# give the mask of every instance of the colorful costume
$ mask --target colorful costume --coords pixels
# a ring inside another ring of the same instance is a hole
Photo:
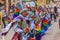
[[[35,40],[35,34],[34,30],[31,30],[28,35],[29,35],[28,40]]]
[[[19,16],[19,14],[20,10],[17,8],[16,7],[13,17],[14,18],[16,17]]]
[[[38,23],[35,24],[36,36],[36,40],[41,40],[41,33],[40,35],[41,28],[38,24]]]

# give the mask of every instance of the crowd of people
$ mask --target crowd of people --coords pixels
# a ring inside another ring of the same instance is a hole
[[[26,8],[21,9],[23,10],[19,10],[16,6],[15,9],[16,10],[10,10],[10,15],[9,13],[8,20],[7,19],[8,23],[5,23],[4,19],[5,21],[6,19],[6,17],[3,17],[2,21],[3,20],[4,27],[3,25],[4,29],[7,25],[8,24],[12,22],[12,26],[11,27],[14,31],[15,32],[18,34],[18,40],[41,40],[41,38],[45,33],[51,25],[51,22],[54,18],[54,22],[56,22],[56,18],[58,15],[57,11],[57,7],[56,6],[53,8],[47,7],[49,8],[46,7],[42,8],[42,6],[40,6],[36,8],[36,7],[32,5],[33,6],[27,7],[26,5]]]

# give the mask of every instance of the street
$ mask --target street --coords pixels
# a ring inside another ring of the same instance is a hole
[[[60,31],[58,23],[58,19],[57,18],[57,22],[52,23],[52,26],[47,30],[45,34],[42,38],[42,40],[60,40]]]

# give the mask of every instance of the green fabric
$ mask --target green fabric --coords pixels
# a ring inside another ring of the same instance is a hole
[[[19,24],[18,28],[19,27],[22,26],[22,22],[18,22],[18,26]]]
[[[20,22],[18,22],[18,25],[22,25],[22,23]]]
[[[22,24],[22,22],[18,22],[18,25],[22,26],[23,30],[26,26],[26,24]]]
[[[26,26],[26,24],[22,24],[22,25],[23,30]]]
[[[44,26],[48,26],[48,24],[44,24]]]
[[[26,0],[22,0],[22,2],[26,2]]]
[[[19,15],[18,12],[14,12],[15,15]]]
[[[36,34],[40,34],[40,31],[36,31]]]

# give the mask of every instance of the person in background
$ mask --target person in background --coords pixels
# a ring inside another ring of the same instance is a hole
[[[57,10],[59,19],[58,21],[59,23],[59,30],[60,28],[60,8],[59,6]]]
[[[60,28],[60,15],[59,17],[59,30]]]
[[[53,17],[55,23],[56,20],[56,14],[54,12],[54,8],[51,8],[51,21]]]
[[[60,13],[59,16],[59,21],[58,19],[59,25],[59,30],[60,28]]]
[[[56,16],[58,16],[57,11],[57,7],[55,6],[54,8],[54,12]]]
[[[28,4],[30,8],[30,11],[28,11],[30,15],[31,16],[36,15],[36,7],[34,2],[32,1],[30,2],[28,3],[30,4]]]
[[[59,6],[57,10],[58,15],[59,17],[60,12],[60,8]]]
[[[57,11],[57,7],[55,5],[54,10],[54,21],[56,21]]]

